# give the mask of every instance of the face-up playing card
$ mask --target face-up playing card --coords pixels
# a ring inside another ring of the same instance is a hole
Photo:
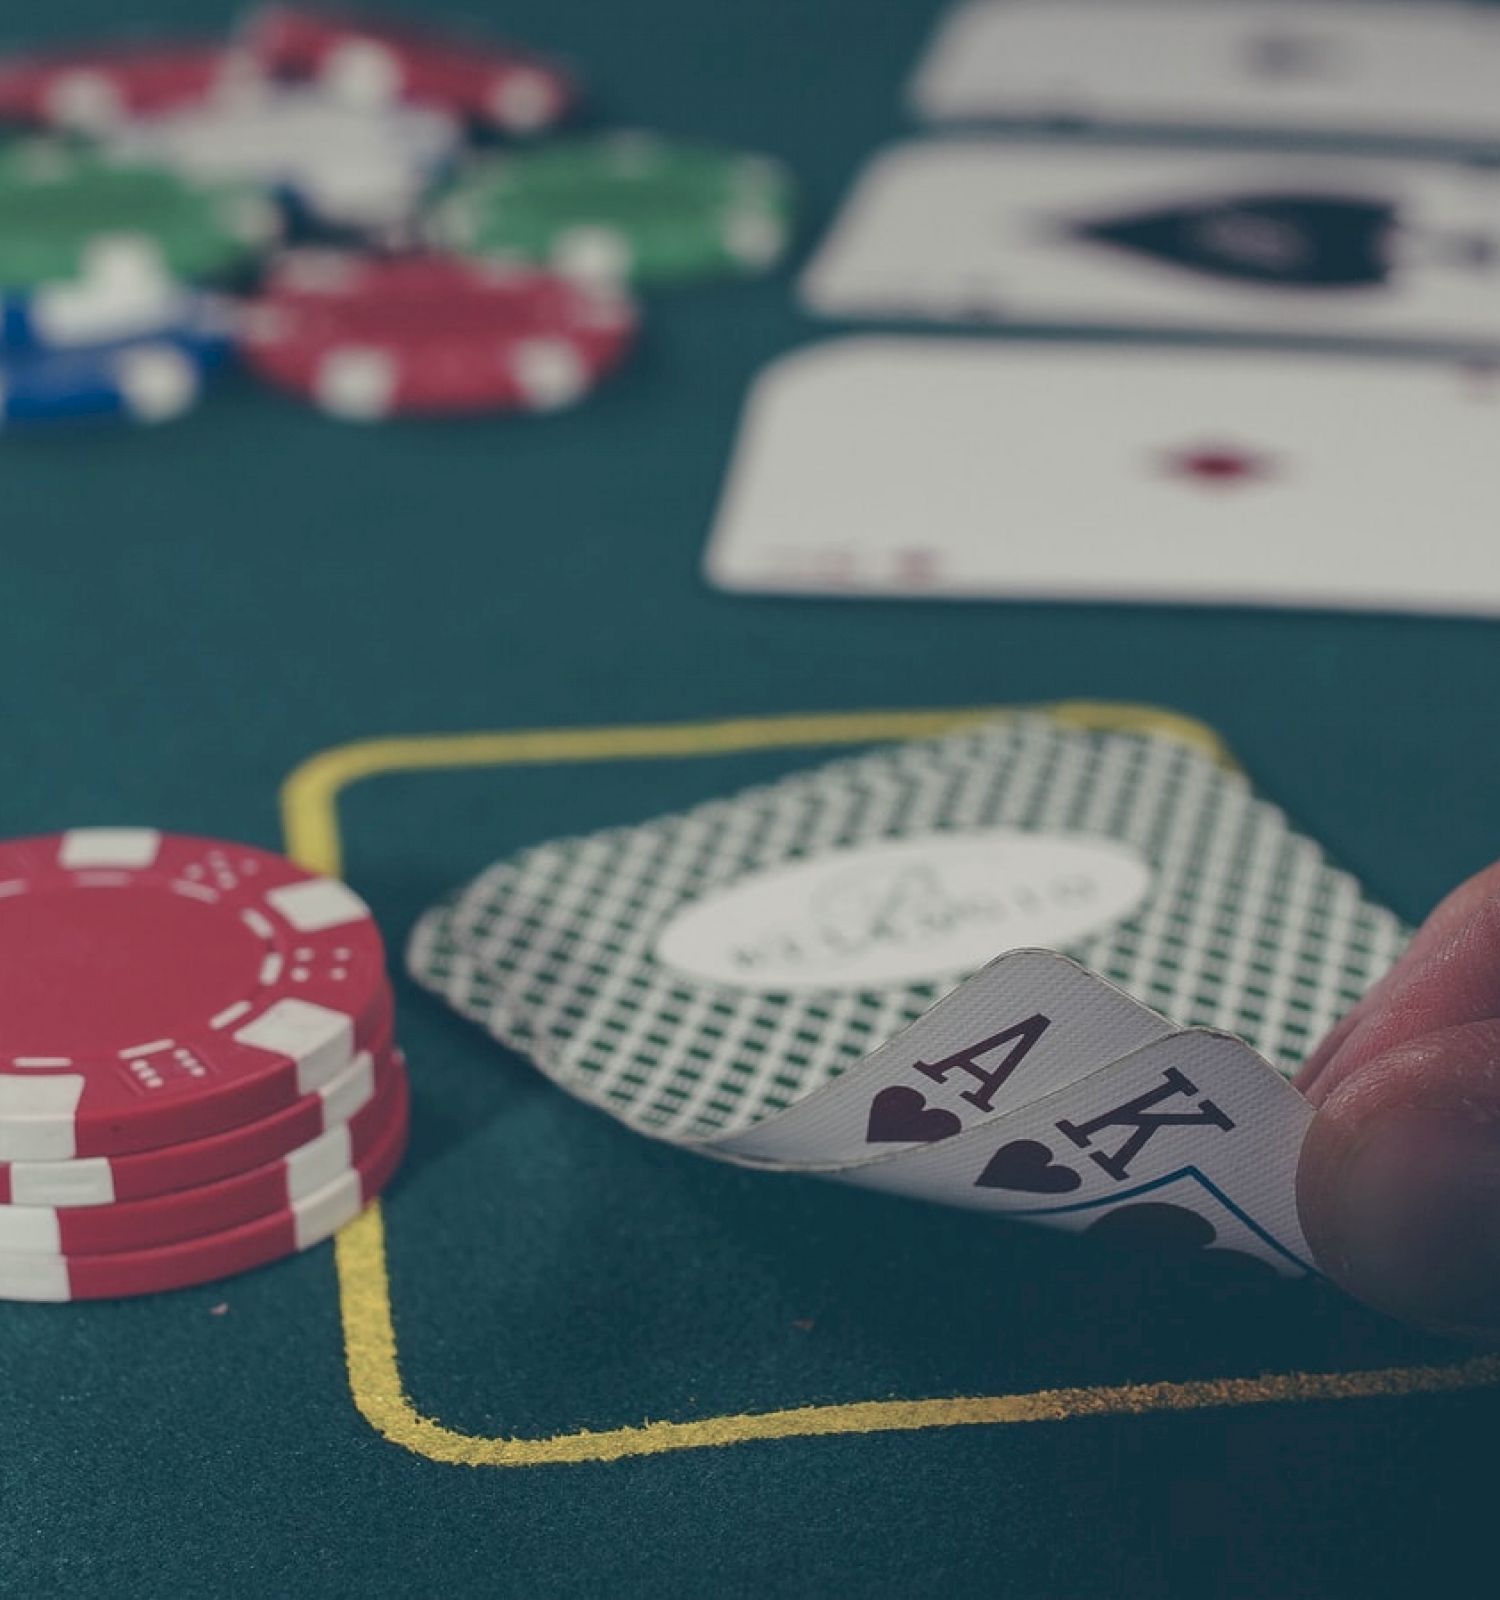
[[[1500,421],[1500,375],[1455,364],[1207,350],[1161,350],[984,340],[860,337],[795,351],[762,374],[750,399],[705,560],[709,581],[728,589],[853,595],[1030,597],[1282,605],[1500,614],[1500,565],[1494,557],[1500,486],[1491,465]]]
[[[1363,4],[1348,0],[1223,0],[973,0],[948,14],[914,80],[911,98],[919,114],[935,120],[1064,119],[1105,124],[1500,141],[1500,18],[1472,5],[1433,0]]]
[[[1467,350],[1500,350],[1500,178],[1481,169],[1449,164],[1286,152],[1234,153],[970,139],[911,143],[885,152],[867,169],[801,279],[800,296],[813,312],[843,318],[888,318],[1105,328],[1213,331],[1400,341]]]
[[[1308,1102],[1242,1041],[1221,1033],[1192,1028],[1154,1042],[983,1127],[894,1162],[851,1169],[840,1175],[847,1181],[967,1208],[994,1211],[1077,1230],[1099,1226],[1105,1216],[1129,1207],[1170,1205],[1216,1223],[1214,1234],[1227,1242],[1237,1224],[1255,1237],[1231,1246],[1293,1272],[1312,1267],[1295,1204],[1296,1167],[1301,1142],[1313,1114]]]

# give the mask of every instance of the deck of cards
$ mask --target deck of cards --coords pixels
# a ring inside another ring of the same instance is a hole
[[[1173,1238],[1249,1257],[1290,1275],[1313,1270],[1295,1204],[1295,1164],[1312,1109],[1284,1076],[1396,957],[1407,931],[1237,773],[1182,739],[1150,732],[1087,731],[1037,712],[847,758],[653,822],[541,845],[491,866],[420,920],[407,950],[411,974],[565,1088],[641,1133],[749,1167],[802,1173],[1070,1229]]]

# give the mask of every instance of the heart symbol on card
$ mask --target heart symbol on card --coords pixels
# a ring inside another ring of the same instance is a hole
[[[994,1153],[974,1183],[976,1187],[1012,1189],[1029,1193],[1052,1194],[1068,1192],[1080,1188],[1082,1180],[1077,1172],[1063,1164],[1053,1162],[1048,1147],[1035,1140],[1017,1140],[1002,1146]]]
[[[961,1131],[961,1121],[955,1114],[941,1108],[929,1106],[920,1091],[904,1086],[896,1086],[880,1091],[871,1102],[867,1131],[867,1142],[930,1143],[946,1138]]]

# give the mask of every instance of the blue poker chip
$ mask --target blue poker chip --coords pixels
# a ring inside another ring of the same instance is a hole
[[[207,366],[219,363],[233,347],[232,305],[225,297],[167,282],[115,283],[86,280],[49,284],[27,291],[0,291],[0,359],[48,354],[84,353],[148,340],[170,343]]]
[[[167,421],[190,409],[199,400],[207,370],[193,352],[169,340],[151,339],[55,352],[22,354],[0,361],[0,429],[79,421],[115,419],[147,423]]]

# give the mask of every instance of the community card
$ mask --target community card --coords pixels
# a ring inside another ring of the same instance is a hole
[[[1466,165],[1273,151],[1254,153],[970,139],[926,141],[892,148],[868,167],[800,280],[801,299],[813,313],[837,317],[1209,332],[1409,342],[1446,348],[1500,351],[1500,175]]]
[[[704,561],[709,582],[733,590],[860,596],[976,597],[1245,604],[1500,615],[1500,570],[1493,531],[1500,526],[1500,476],[1493,467],[1500,426],[1500,374],[1451,361],[1413,362],[1341,356],[870,335],[828,342],[785,356],[761,375],[750,397]]]
[[[1406,932],[1239,774],[1183,741],[1160,734],[1088,731],[1031,713],[842,760],[653,822],[539,846],[489,868],[418,924],[407,955],[413,975],[573,1092],[644,1132],[740,1160],[810,1170],[914,1159],[908,1148],[987,1126],[1187,1024],[1231,1030],[1288,1072],[1398,954]]]
[[[1120,0],[974,0],[948,13],[912,84],[911,99],[918,114],[933,120],[1020,119],[1198,129],[1500,142],[1500,17],[1483,7],[1439,0]]]

